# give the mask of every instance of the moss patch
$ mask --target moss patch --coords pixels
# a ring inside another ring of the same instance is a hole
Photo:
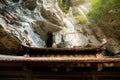
[[[76,20],[78,24],[83,24],[87,22],[87,20],[82,16],[76,16]]]
[[[69,8],[68,4],[63,2],[63,0],[58,0],[59,5],[61,9],[63,12],[68,13],[69,12]]]

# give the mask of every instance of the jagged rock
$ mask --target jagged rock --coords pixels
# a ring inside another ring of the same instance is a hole
[[[32,11],[33,10],[37,7],[37,5],[36,0],[25,0],[24,2],[23,0],[23,5],[27,8]]]
[[[68,14],[65,14],[60,8],[58,4],[58,0],[0,0],[0,26],[1,24],[0,31],[0,52],[5,53],[11,54],[22,53],[20,52],[24,49],[21,48],[21,43],[23,46],[32,47],[42,48],[46,47],[46,43],[49,36],[47,36],[47,34],[49,31],[53,33],[53,42],[55,45],[55,47],[69,48],[73,48],[75,46],[86,46],[90,44],[90,45],[95,46],[99,46],[100,44],[100,39],[105,38],[108,33],[107,32],[112,29],[104,28],[105,27],[101,28],[99,27],[95,28],[92,23],[92,28],[88,26],[83,24],[81,25],[76,24],[75,16],[73,14],[72,9],[71,10]],[[86,0],[65,0],[71,3],[70,7],[72,8],[72,5],[76,5],[80,9],[74,9],[79,11],[78,12],[78,13],[82,13],[84,16],[88,9],[84,4],[82,6],[82,7],[78,5],[82,4]],[[118,38],[116,39],[120,38],[116,31],[114,34],[115,35],[110,35],[107,39],[111,38],[109,37],[111,36],[115,36]],[[102,33],[102,29],[104,33],[107,33],[106,35]],[[117,52],[118,54],[119,49],[120,48],[115,48],[118,50]],[[119,40],[114,40],[118,42]],[[111,41],[112,40],[108,41],[110,43]],[[107,29],[106,32],[105,31],[105,29]],[[77,14],[80,15],[82,14]],[[99,37],[102,36],[104,37]],[[117,33],[117,37],[116,35]]]
[[[12,37],[11,35],[6,32],[5,32],[4,28],[0,25],[0,52],[1,54],[5,54],[18,55],[22,54],[23,49],[22,48],[20,42],[17,38]],[[21,52],[21,53],[20,54],[20,52]]]
[[[56,13],[55,13],[50,10],[46,10],[46,9],[42,7],[41,10],[41,14],[44,18],[48,20],[54,24],[61,26],[63,25],[62,19],[61,21],[57,16]]]

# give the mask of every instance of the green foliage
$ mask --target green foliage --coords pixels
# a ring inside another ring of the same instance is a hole
[[[59,4],[62,4],[64,2],[62,0],[58,0]]]
[[[63,0],[58,0],[59,5],[63,12],[68,13],[69,11],[69,6],[65,3],[63,3]]]
[[[87,14],[89,19],[93,19],[98,18],[102,15],[106,15],[108,12],[108,11],[112,9],[112,7],[113,7],[119,4],[120,2],[120,0],[90,0],[92,5],[92,9],[87,13],[89,14]]]
[[[76,20],[78,24],[82,24],[86,23],[87,20],[82,16],[78,16],[77,15]]]

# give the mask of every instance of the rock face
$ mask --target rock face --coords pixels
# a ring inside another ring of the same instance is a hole
[[[10,54],[17,55],[15,54],[20,55],[19,53],[21,52],[22,54],[23,48],[21,46],[20,42],[16,37],[12,36],[12,34],[7,33],[3,27],[3,25],[1,25],[0,26],[0,53],[6,54]],[[4,22],[0,23],[2,24]],[[2,22],[3,21],[5,20],[2,20]],[[1,20],[1,17],[0,19]],[[8,25],[6,25],[6,26],[7,26]],[[5,25],[4,25],[4,26],[5,26]]]
[[[75,46],[99,46],[100,44],[100,40],[94,35],[96,35],[90,28],[87,24],[77,24],[75,18],[74,14],[73,16],[74,10],[71,6],[71,8],[70,13],[66,14],[63,12],[62,11],[58,5],[58,0],[0,0],[0,51],[3,53],[16,54],[20,54],[23,50],[24,49],[20,46],[23,45],[29,47],[31,47],[44,48],[48,46],[46,45],[49,40],[48,32],[52,33],[52,37],[53,39],[51,43],[53,43],[55,47],[64,48],[72,48]],[[87,7],[86,9],[85,5],[81,5],[84,1],[82,0],[70,0],[72,5],[77,5],[78,9],[75,9],[80,15],[81,16],[85,17],[85,13],[87,12]],[[76,4],[79,2],[80,1],[80,4]],[[67,1],[69,0],[65,0]]]
[[[32,11],[37,7],[37,5],[36,0],[25,0],[22,4],[22,5]]]
[[[3,36],[3,38],[1,34],[0,38],[0,42],[1,50],[2,50],[6,51],[2,48],[6,48],[10,50],[15,50],[15,53],[17,53],[22,50],[21,45],[27,46],[30,47],[35,47],[42,48],[46,47],[46,44],[49,38],[47,34],[49,32],[53,33],[53,42],[57,47],[66,48],[71,48],[75,46],[85,46],[89,44],[94,45],[98,45],[101,43],[90,33],[92,32],[87,32],[92,36],[88,38],[89,37],[84,34],[86,30],[81,26],[80,28],[79,26],[79,33],[77,30],[75,26],[76,26],[76,21],[74,20],[74,16],[71,14],[66,14],[63,12],[62,11],[58,5],[58,1],[56,0],[1,0],[0,3],[1,4],[0,9],[0,18],[1,24],[0,22],[1,28],[1,32],[7,35]],[[92,38],[94,42],[90,42],[89,38]],[[71,3],[75,4],[74,2]],[[8,52],[9,53],[7,50],[6,53]]]
[[[15,54],[20,53],[22,50],[21,45],[32,47],[37,47],[42,48],[46,47],[46,42],[48,38],[47,34],[50,30],[50,32],[55,32],[61,30],[61,28],[63,24],[63,22],[60,16],[58,16],[62,13],[57,4],[57,0],[21,0],[0,0],[0,36],[0,50],[2,53],[6,53]],[[60,14],[55,14],[58,13]]]

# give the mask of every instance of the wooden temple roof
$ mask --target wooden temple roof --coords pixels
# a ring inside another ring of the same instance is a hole
[[[52,64],[54,66],[58,66],[59,64],[59,67],[61,63],[62,66],[68,66],[70,65],[66,65],[66,63],[71,65],[71,63],[75,64],[82,63],[86,64],[87,63],[114,63],[116,64],[117,62],[117,66],[120,66],[120,58],[118,57],[111,57],[111,58],[103,56],[102,53],[104,49],[100,48],[84,48],[80,49],[76,48],[72,49],[64,48],[65,49],[53,48],[29,48],[29,50],[27,54],[30,56],[20,56],[4,55],[0,55],[0,62],[5,63],[30,63],[28,64],[34,63],[32,64],[36,63],[39,64],[43,66],[44,64],[48,65],[46,64],[50,65]],[[115,66],[114,64],[113,66]]]

